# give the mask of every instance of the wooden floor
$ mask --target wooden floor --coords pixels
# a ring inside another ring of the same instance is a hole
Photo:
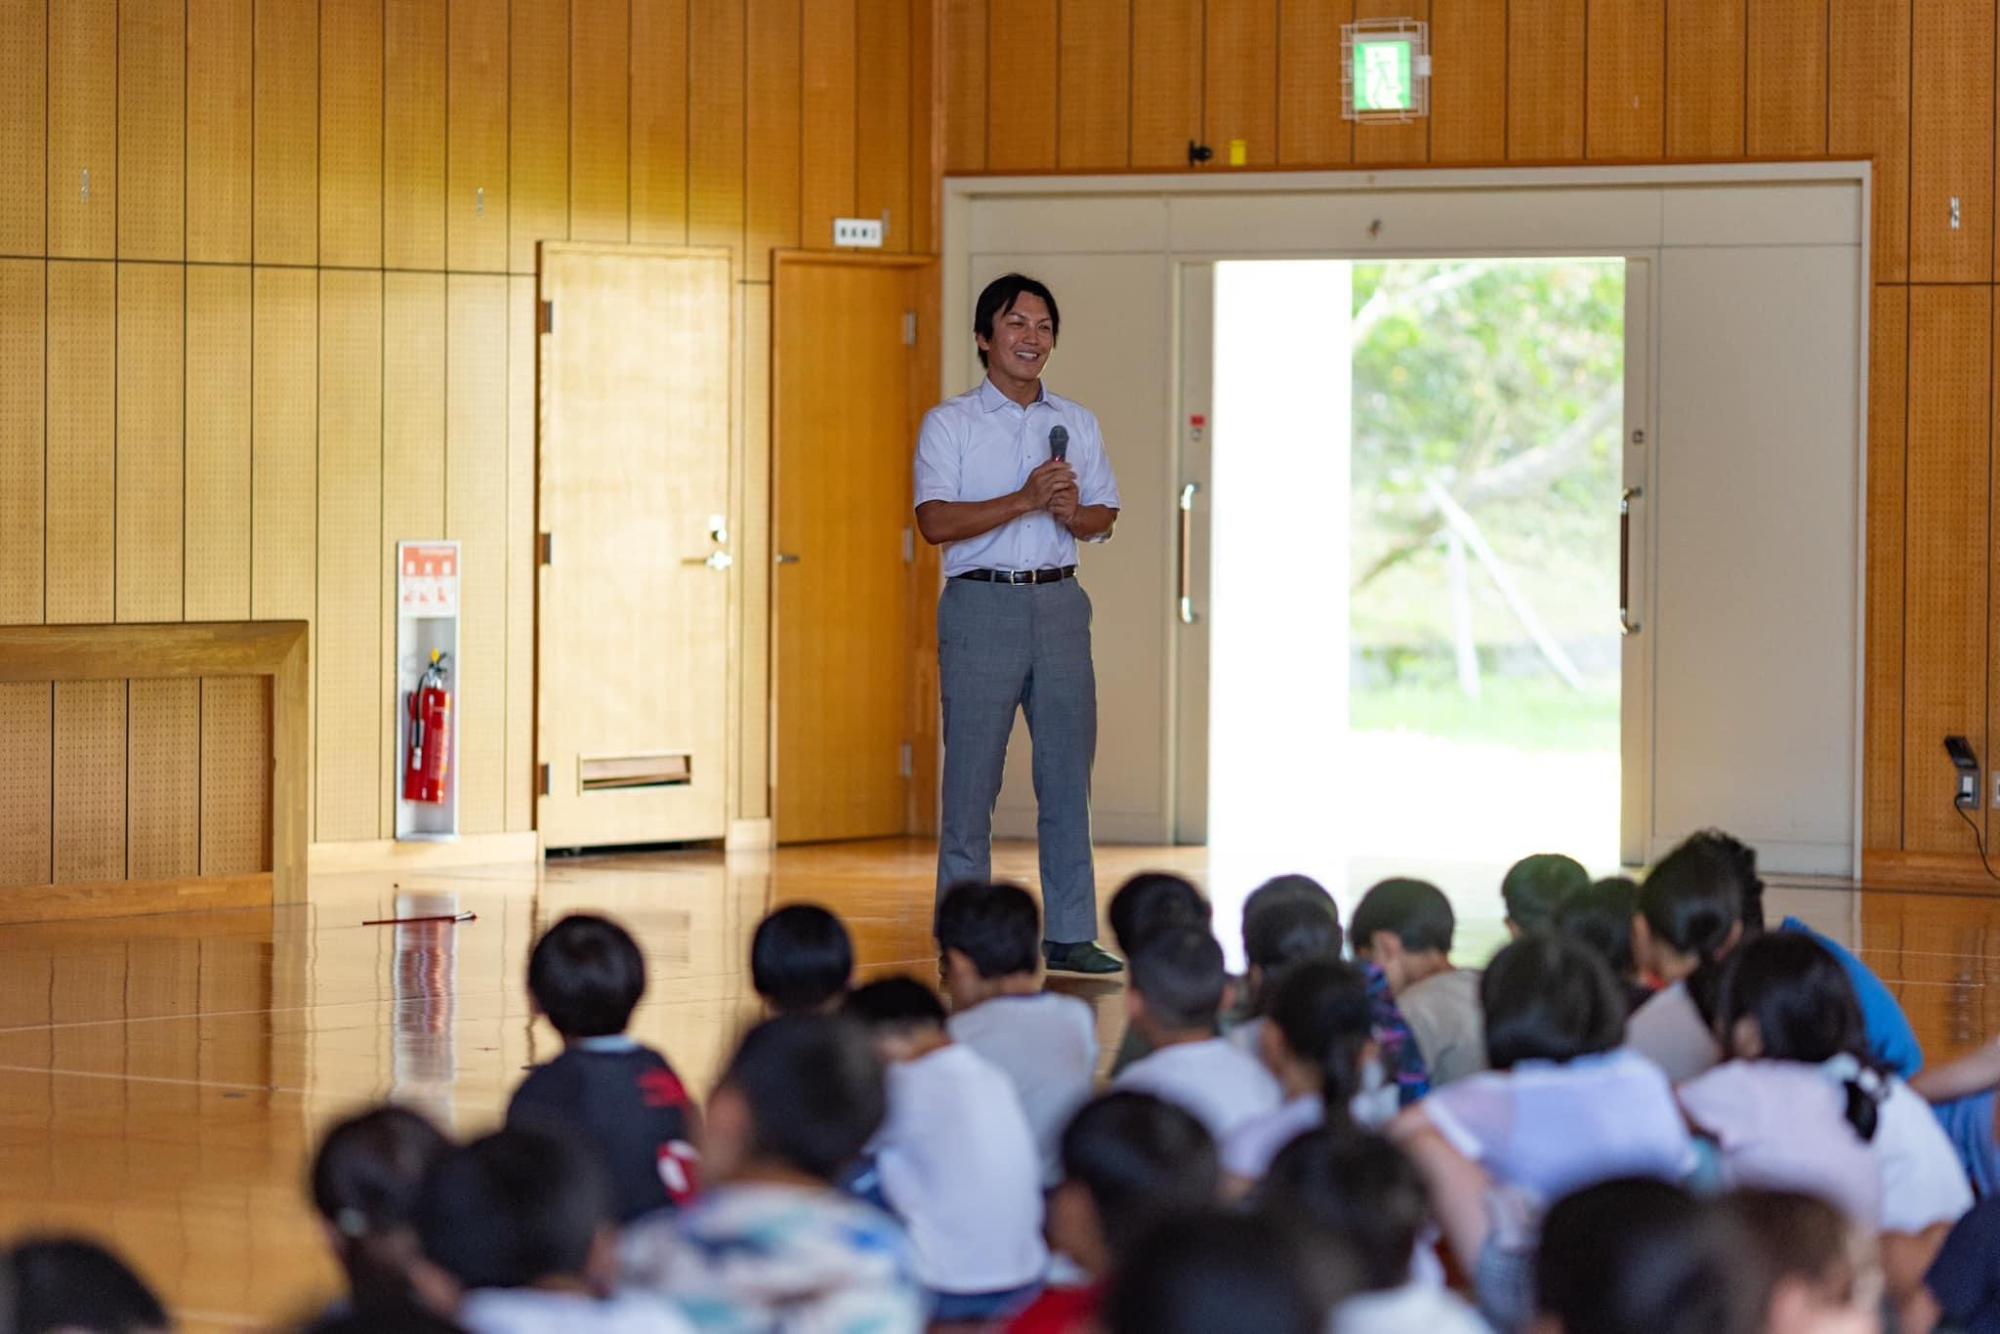
[[[756,1005],[746,974],[747,935],[772,904],[811,898],[848,918],[866,971],[929,970],[935,959],[928,933],[933,850],[921,842],[892,842],[756,854],[642,854],[402,876],[318,876],[305,908],[0,928],[0,1236],[32,1229],[82,1230],[114,1241],[169,1297],[190,1329],[255,1327],[302,1312],[332,1293],[334,1278],[300,1188],[311,1145],[333,1117],[385,1096],[424,1107],[460,1133],[492,1126],[525,1067],[554,1053],[554,1035],[531,1020],[522,982],[529,947],[540,928],[574,909],[609,911],[629,924],[648,952],[653,982],[635,1030],[665,1050],[695,1088],[705,1088]],[[1815,885],[1773,888],[1771,919],[1793,912],[1861,950],[1904,999],[1934,1059],[2000,1032],[2000,899]],[[1461,905],[1460,961],[1478,964],[1502,936],[1491,884],[1446,884]],[[1117,849],[1099,858],[1106,889],[1134,870],[1162,866],[1203,878],[1201,851]],[[1118,984],[1066,979],[1056,984],[1096,1002],[1108,1049],[1124,1023]],[[464,909],[478,918],[465,926],[366,927],[364,919]],[[997,871],[1032,883],[1032,850],[1006,848]]]

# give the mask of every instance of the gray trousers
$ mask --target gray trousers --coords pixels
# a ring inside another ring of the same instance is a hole
[[[990,880],[992,816],[1002,784],[1007,747],[1017,709],[1024,709],[1033,744],[1032,773],[1038,808],[1038,838],[1047,940],[1069,944],[1096,939],[1097,917],[1090,817],[1090,786],[1096,746],[1097,702],[1091,651],[1091,603],[1077,580],[1018,586],[955,579],[947,581],[939,606],[940,675],[945,743],[938,893],[962,882]]]

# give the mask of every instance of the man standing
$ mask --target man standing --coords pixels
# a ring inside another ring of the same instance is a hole
[[[974,330],[986,377],[976,389],[948,400],[926,415],[917,449],[915,498],[918,527],[929,543],[946,546],[946,585],[937,611],[945,746],[938,893],[962,882],[990,880],[991,824],[1016,709],[1024,709],[1031,734],[1044,905],[1044,958],[1053,970],[1092,974],[1121,972],[1119,960],[1095,944],[1097,917],[1089,803],[1096,738],[1096,695],[1090,643],[1091,605],[1076,578],[1077,542],[1108,538],[1121,503],[1096,418],[1086,408],[1048,392],[1039,380],[1059,334],[1059,312],[1051,291],[1033,278],[1011,273],[987,285],[976,304]]]

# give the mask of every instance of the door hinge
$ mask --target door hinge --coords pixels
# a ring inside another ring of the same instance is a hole
[[[899,757],[899,776],[906,779],[913,777],[914,763],[913,745],[907,741],[900,745]]]
[[[545,531],[538,534],[537,551],[537,560],[540,565],[552,565],[552,534]]]
[[[915,311],[907,311],[904,316],[903,325],[903,341],[906,346],[914,347],[917,343],[918,317]]]
[[[551,795],[551,766],[545,762],[538,765],[538,795],[545,797]]]
[[[551,334],[553,330],[553,302],[545,298],[537,301],[537,334]]]
[[[903,557],[905,564],[914,564],[916,551],[914,530],[906,525],[903,530]]]

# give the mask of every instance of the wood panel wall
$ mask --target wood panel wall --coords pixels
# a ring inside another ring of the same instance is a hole
[[[882,216],[892,251],[932,248],[935,22],[923,0],[0,0],[0,623],[303,618],[312,621],[315,841],[374,841],[392,833],[393,549],[397,539],[452,536],[466,545],[461,823],[472,834],[532,827],[536,242],[554,239],[729,245],[739,258],[740,439],[747,459],[765,458],[771,250],[829,247],[834,216]],[[256,741],[236,682],[0,688],[0,885],[52,860],[57,874],[230,860],[262,818],[223,749]],[[767,570],[745,585],[742,777],[732,814],[767,815]],[[767,527],[768,467],[751,464],[738,480],[750,550]]]

